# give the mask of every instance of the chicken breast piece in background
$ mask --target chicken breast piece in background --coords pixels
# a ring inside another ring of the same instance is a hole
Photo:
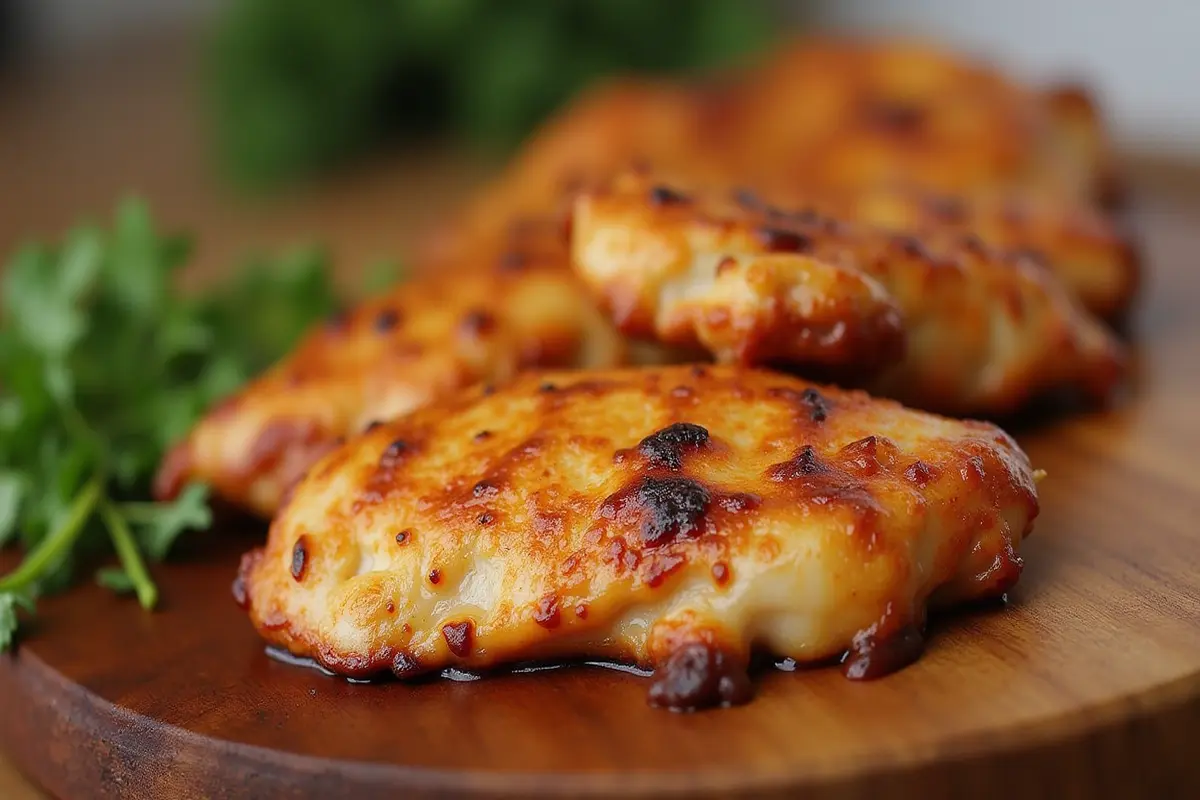
[[[779,174],[809,184],[844,187],[897,182],[958,194],[1027,188],[1076,201],[1101,202],[1111,198],[1116,181],[1112,158],[1095,105],[1083,94],[1024,87],[984,63],[920,41],[826,38],[801,40],[779,52],[746,78],[733,113],[737,119],[737,142],[730,152],[741,159],[736,168],[755,181]]]
[[[708,183],[753,185],[771,197],[800,196],[823,211],[906,230],[953,226],[1003,250],[1021,250],[1042,256],[1091,311],[1107,319],[1119,319],[1129,306],[1139,281],[1136,252],[1120,223],[1095,204],[1116,197],[1117,169],[1097,106],[1081,87],[1024,88],[985,65],[930,45],[903,41],[809,39],[785,48],[760,65],[704,82],[676,83],[630,78],[606,81],[584,92],[535,131],[501,175],[489,183],[426,244],[426,252],[442,257],[502,233],[514,218],[530,215],[565,218],[577,192],[607,184],[617,173],[637,162]]]
[[[1020,577],[1019,549],[1038,511],[1033,471],[1014,441],[991,424],[946,419],[768,371],[716,366],[680,366],[606,371],[526,374],[491,393],[475,391],[356,436],[316,464],[271,525],[267,545],[244,556],[234,593],[268,643],[345,675],[410,677],[450,667],[487,668],[535,659],[611,658],[656,669],[649,697],[656,704],[681,709],[740,702],[750,697],[747,667],[754,650],[810,663],[847,653],[842,667],[850,678],[877,677],[918,657],[927,609],[1003,594]]]
[[[566,243],[560,225],[529,223],[498,244],[477,249],[464,264],[445,264],[419,275],[312,332],[280,363],[210,411],[163,462],[155,485],[158,497],[172,497],[187,481],[206,481],[225,500],[266,517],[274,512],[288,488],[322,455],[346,437],[373,423],[413,410],[476,382],[505,380],[526,367],[604,367],[625,363],[634,356],[655,360],[654,347],[632,351],[598,310],[568,267]]]
[[[680,346],[703,346],[724,362],[783,365],[810,374],[814,370],[930,410],[971,415],[1011,413],[1042,394],[1070,387],[1096,399],[1105,399],[1124,373],[1124,350],[1108,330],[1079,306],[1044,265],[1020,254],[1000,253],[957,231],[928,231],[920,238],[802,208],[784,209],[762,204],[756,195],[732,188],[698,189],[636,171],[621,175],[610,188],[580,195],[573,221],[573,263],[623,333]]]

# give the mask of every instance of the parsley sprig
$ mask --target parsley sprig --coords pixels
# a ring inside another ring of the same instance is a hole
[[[94,579],[116,592],[133,593],[147,610],[156,604],[159,593],[145,562],[163,560],[184,530],[206,528],[211,522],[206,486],[190,485],[172,503],[147,502],[148,484],[166,448],[187,431],[205,409],[287,350],[310,323],[332,312],[336,301],[322,254],[310,249],[251,262],[236,278],[202,293],[182,293],[175,286],[176,273],[188,258],[187,239],[159,234],[144,203],[130,199],[120,205],[110,228],[84,225],[72,230],[58,246],[27,245],[13,257],[2,275],[0,309],[0,547],[18,542],[26,551],[20,566],[0,578],[0,651],[10,646],[21,609],[32,613],[37,596],[68,586],[77,566],[114,552],[119,566],[100,569]]]

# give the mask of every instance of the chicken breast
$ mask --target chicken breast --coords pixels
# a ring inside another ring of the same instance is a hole
[[[588,89],[536,131],[501,175],[486,185],[427,245],[427,252],[442,257],[496,236],[517,216],[565,217],[578,191],[603,186],[635,162],[708,183],[752,185],[786,207],[788,198],[802,198],[801,205],[918,234],[929,227],[973,233],[997,248],[1038,254],[1091,311],[1105,318],[1119,317],[1128,307],[1137,284],[1137,260],[1127,236],[1092,201],[1116,198],[1115,167],[1097,110],[1082,88],[1062,87],[1041,91],[1019,87],[992,70],[950,53],[911,43],[864,40],[809,40],[786,49],[759,68],[706,84],[620,79]]]
[[[781,365],[831,375],[925,408],[962,414],[998,414],[1016,410],[1033,397],[1068,386],[1095,398],[1105,398],[1124,370],[1122,347],[1103,326],[1077,305],[1042,264],[1021,254],[1001,253],[986,247],[979,238],[948,230],[931,230],[920,238],[818,213],[809,208],[786,210],[763,204],[755,195],[731,189],[694,191],[635,171],[619,177],[610,189],[581,194],[573,220],[573,263],[624,333],[678,345],[702,346],[723,362]]]
[[[958,194],[1028,187],[1077,200],[1111,200],[1115,183],[1112,160],[1094,104],[1082,91],[1041,91],[1020,85],[985,64],[916,40],[807,39],[784,49],[748,77],[733,113],[739,119],[735,150],[748,177],[765,178],[771,173],[806,182],[839,186],[900,182]]]
[[[389,673],[405,679],[445,668],[487,669],[531,660],[603,658],[655,669],[649,697],[653,704],[680,709],[741,702],[751,694],[746,670],[755,652],[811,663],[838,657],[848,678],[872,678],[905,665],[919,655],[927,608],[1002,595],[1023,569],[1018,549],[1039,510],[1029,461],[1010,437],[991,424],[946,419],[776,373],[728,366],[679,366],[605,371],[525,374],[493,392],[475,391],[375,428],[329,454],[313,467],[271,526],[267,545],[244,556],[233,592],[264,640],[340,674],[361,678]]]
[[[1022,191],[978,192],[969,196],[939,193],[908,186],[879,184],[851,190],[804,190],[797,185],[769,195],[773,203],[792,208],[813,208],[830,215],[847,218],[920,237],[958,235],[964,240],[973,235],[998,252],[1025,255],[1041,260],[1088,311],[1110,321],[1121,318],[1130,308],[1140,281],[1140,261],[1132,238],[1115,219],[1088,204],[1029,190]]]
[[[271,370],[213,409],[165,459],[156,481],[156,496],[171,497],[188,481],[206,481],[224,499],[261,515],[272,515],[285,491],[314,461],[347,436],[372,423],[412,410],[480,380],[502,380],[529,366],[600,367],[624,363],[630,350],[594,305],[567,266],[566,242],[560,227],[529,223],[507,239],[507,246],[495,245],[475,252],[469,268],[446,266],[415,278],[312,331],[294,351]]]

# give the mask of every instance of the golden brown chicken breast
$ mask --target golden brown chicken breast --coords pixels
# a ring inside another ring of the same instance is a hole
[[[1087,203],[1056,198],[1031,190],[953,195],[906,186],[880,184],[850,189],[804,189],[795,185],[762,195],[781,207],[810,208],[832,216],[847,218],[920,237],[953,234],[963,237],[976,236],[996,251],[1032,256],[1043,261],[1088,310],[1105,319],[1118,319],[1128,310],[1137,291],[1140,275],[1138,252],[1131,238],[1114,219]]]
[[[538,129],[502,174],[467,208],[465,225],[491,229],[516,215],[545,214],[559,208],[571,189],[605,181],[637,159],[715,179],[734,175],[757,185],[783,176],[811,187],[840,188],[900,183],[965,195],[1021,187],[1071,202],[1111,198],[1115,193],[1115,167],[1097,106],[1082,88],[1070,85],[1041,90],[1020,86],[984,64],[932,45],[900,40],[850,39],[805,39],[783,49],[759,67],[703,83],[675,83],[632,78],[611,80],[587,89]]]
[[[1019,254],[1002,254],[954,231],[931,231],[919,238],[816,213],[810,209],[786,210],[764,205],[743,191],[685,189],[633,171],[620,177],[610,189],[586,193],[578,199],[573,224],[573,263],[624,333],[679,345],[704,346],[721,361],[811,368],[927,408],[969,414],[1010,412],[1046,391],[1069,386],[1103,399],[1123,372],[1122,350],[1111,334],[1074,302],[1042,264]]]
[[[226,500],[265,516],[273,513],[286,489],[319,457],[344,437],[376,421],[404,413],[480,380],[500,380],[530,366],[595,367],[624,363],[629,349],[595,307],[568,267],[565,238],[560,227],[529,224],[512,236],[509,247],[486,249],[473,257],[487,263],[469,269],[447,267],[413,279],[312,331],[294,352],[261,377],[213,409],[165,459],[157,479],[156,494],[168,498],[191,479],[207,482]]]
[[[1093,207],[1092,199],[1115,197],[1115,168],[1097,108],[1077,86],[1038,91],[1017,86],[986,67],[926,45],[872,40],[809,40],[786,49],[758,69],[701,85],[627,79],[610,81],[589,89],[535,132],[501,176],[490,183],[428,244],[431,253],[455,252],[504,230],[513,218],[527,215],[564,216],[578,190],[605,185],[616,173],[638,162],[707,182],[736,183],[780,189],[787,196],[802,192],[807,205],[900,229],[953,225],[1003,249],[1036,252],[1050,264],[1092,311],[1108,319],[1126,310],[1138,279],[1132,247],[1110,219]]]
[[[900,181],[942,191],[969,193],[1016,187],[1032,187],[1075,199],[1101,199],[1112,192],[1112,164],[1094,107],[1082,93],[1039,92],[1022,87],[985,65],[927,44],[902,40],[826,39],[804,41],[782,51],[746,80],[736,111],[739,141],[733,152],[748,177],[763,178],[779,173],[811,183],[841,186]]]
[[[848,678],[871,678],[906,665],[920,653],[926,608],[1003,594],[1021,575],[1019,548],[1039,509],[1028,459],[1005,433],[990,424],[942,418],[767,371],[730,367],[680,366],[609,371],[526,374],[493,392],[478,391],[372,429],[316,463],[271,526],[267,545],[244,556],[233,592],[267,642],[342,674],[361,678],[387,672],[405,678],[449,667],[488,668],[529,660],[603,658],[654,668],[651,703],[681,709],[740,702],[750,696],[746,669],[754,650],[809,663],[840,656]]]

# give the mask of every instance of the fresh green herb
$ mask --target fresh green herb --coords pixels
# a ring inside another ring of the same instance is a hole
[[[185,263],[189,248],[185,239],[157,234],[145,205],[132,199],[121,204],[110,230],[88,225],[72,230],[58,247],[27,246],[15,255],[3,274],[0,326],[0,545],[18,541],[26,552],[18,568],[0,578],[0,650],[10,645],[20,607],[32,612],[34,598],[68,585],[76,566],[111,550],[121,567],[97,572],[96,581],[116,591],[134,593],[143,607],[153,608],[159,596],[144,559],[162,560],[185,530],[206,528],[211,522],[205,486],[189,486],[172,503],[145,502],[148,484],[166,448],[187,431],[205,409],[286,351],[308,325],[334,311],[336,299],[321,254],[310,250],[252,262],[232,281],[198,295],[175,290],[176,271]]]
[[[8,592],[9,593],[0,593],[0,652],[4,652],[11,645],[18,622],[17,617],[17,608],[20,607],[32,614],[33,608],[33,600],[28,594]]]
[[[122,595],[135,593],[136,587],[134,581],[124,569],[107,567],[97,570],[95,577],[97,584],[114,592]]]
[[[722,65],[762,47],[777,26],[772,4],[758,0],[680,0],[670,3],[641,0],[343,0],[238,0],[227,4],[215,30],[208,58],[210,112],[218,152],[228,172],[245,184],[262,185],[286,181],[337,163],[386,138],[448,131],[497,151],[513,146],[544,115],[594,79],[611,74],[680,72]]]

